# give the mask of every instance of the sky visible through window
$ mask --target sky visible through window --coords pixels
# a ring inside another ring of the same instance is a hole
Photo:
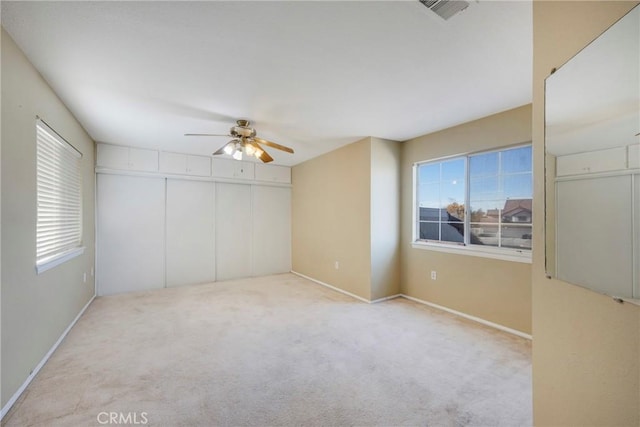
[[[468,157],[470,203],[472,212],[485,212],[495,209],[504,209],[507,199],[532,199],[532,168],[531,147],[527,146],[507,150],[477,154]],[[445,209],[453,204],[464,205],[465,201],[465,171],[466,163],[465,158],[461,157],[435,163],[421,165],[419,169],[419,206],[424,207]]]
[[[532,193],[532,159],[531,146],[524,146],[495,151],[487,152],[421,164],[418,168],[418,223],[416,239],[420,240],[523,249],[531,249]]]

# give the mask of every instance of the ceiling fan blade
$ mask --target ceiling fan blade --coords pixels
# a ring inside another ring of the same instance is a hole
[[[192,133],[185,133],[184,136],[217,136],[232,137],[231,135],[225,134],[210,134]]]
[[[274,160],[266,151],[262,150],[261,149],[262,153],[259,157],[260,160],[264,163],[268,163]]]
[[[288,147],[272,142],[256,137],[252,138],[257,142],[276,149],[291,153],[294,153],[294,150]]]
[[[263,163],[267,163],[273,161],[274,159],[261,147],[254,141],[246,140],[245,145],[247,147],[251,147],[252,151],[251,150],[251,155],[256,157],[262,161]]]
[[[232,142],[230,142],[224,145],[219,149],[213,153],[213,155],[217,155],[224,154],[224,149]]]

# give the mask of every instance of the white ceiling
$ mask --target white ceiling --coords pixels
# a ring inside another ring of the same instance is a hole
[[[372,136],[401,141],[532,102],[532,9],[530,1],[474,1],[465,12],[444,22],[415,0],[400,1],[154,2],[2,2],[2,24],[95,141],[208,155],[226,142],[226,138],[186,138],[183,133],[227,133],[237,117],[251,119],[260,137],[295,148],[295,155],[269,150],[277,164],[293,165],[366,136]]]

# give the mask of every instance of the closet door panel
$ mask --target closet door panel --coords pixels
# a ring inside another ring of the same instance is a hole
[[[214,205],[215,189],[215,184],[211,182],[167,179],[166,226],[166,282],[168,287],[190,284],[205,283],[215,281],[215,209]]]
[[[153,178],[99,174],[97,180],[97,286],[99,295],[107,295],[126,292],[154,289],[164,287],[164,268],[165,180],[161,178]]]
[[[216,276],[218,281],[251,276],[251,238],[252,234],[251,213],[251,185],[220,183],[216,183]]]
[[[557,182],[556,221],[556,237],[557,277],[567,282],[582,285],[609,295],[624,297],[631,297],[633,293],[633,271],[632,248],[633,244],[632,197],[632,176],[623,176],[597,177]]]
[[[633,253],[634,271],[633,297],[640,300],[640,174],[634,174],[634,190],[635,192],[633,197],[632,204],[634,223],[633,229],[634,241]]]
[[[253,276],[259,276],[287,272],[291,271],[291,251],[290,247],[291,239],[290,229],[291,219],[291,188],[286,188],[266,186],[253,186],[252,197],[253,209]]]

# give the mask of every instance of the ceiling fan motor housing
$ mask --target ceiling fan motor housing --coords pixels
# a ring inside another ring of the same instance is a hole
[[[256,132],[254,128],[249,127],[250,123],[248,120],[237,120],[237,126],[232,127],[230,130],[230,135],[237,137],[252,138],[256,136]]]

